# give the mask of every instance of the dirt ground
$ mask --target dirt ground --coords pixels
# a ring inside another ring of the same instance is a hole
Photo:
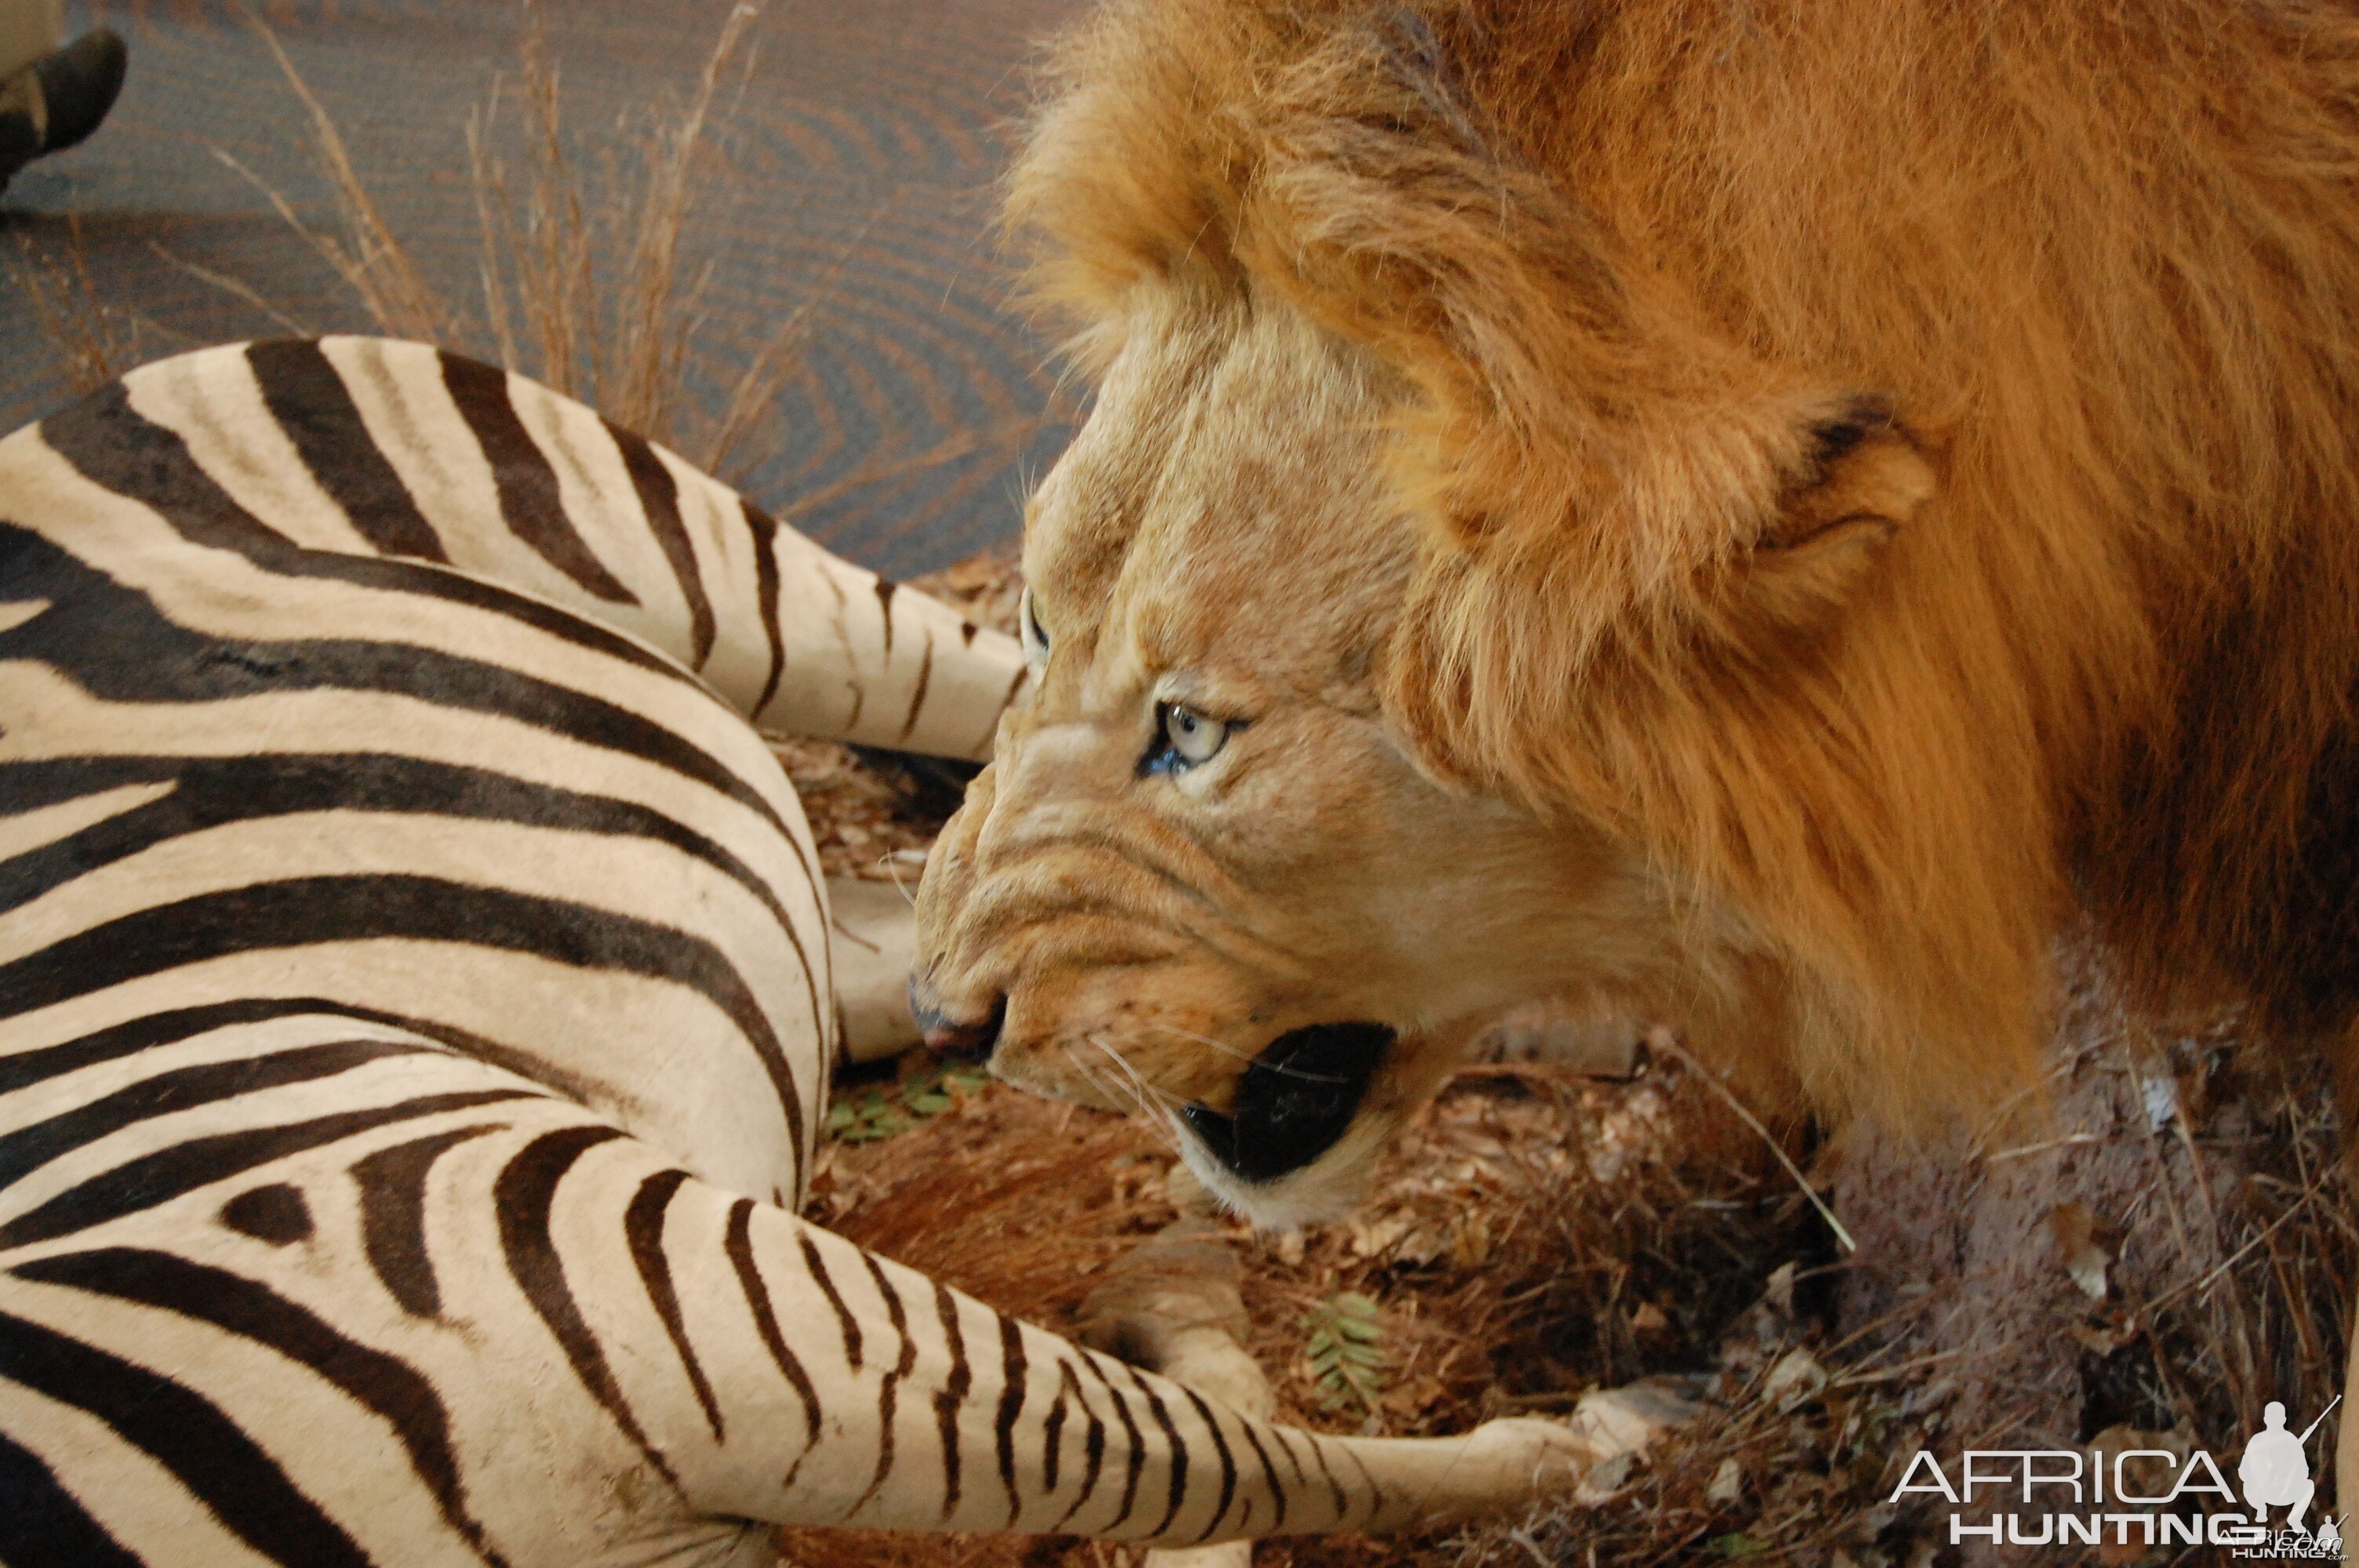
[[[1672,1069],[1651,1068],[1622,1086],[1518,1067],[1472,1074],[1452,1086],[1387,1161],[1377,1199],[1346,1222],[1276,1238],[1232,1222],[1224,1233],[1242,1262],[1252,1350],[1276,1385],[1282,1417],[1330,1431],[1411,1435],[1452,1431],[1494,1414],[1566,1411],[1584,1388],[1696,1368],[1689,1346],[1712,1342],[1761,1294],[1775,1260],[1810,1257],[1813,1245],[1799,1198],[1776,1187],[1744,1153],[1743,1130]],[[1174,1154],[1166,1138],[1141,1120],[1037,1099],[929,1060],[903,1064],[894,1098],[942,1107],[880,1137],[871,1122],[828,1151],[809,1212],[842,1233],[1037,1323],[1078,1336],[1086,1298],[1128,1249],[1179,1217],[1166,1189]],[[860,1564],[1099,1564],[1120,1555],[1087,1543],[976,1539],[951,1542],[849,1532],[800,1532],[789,1550],[802,1568]],[[1399,1543],[1341,1541],[1265,1544],[1256,1563],[1340,1565],[1400,1561]],[[1325,1326],[1331,1341],[1365,1334],[1365,1363],[1312,1354],[1311,1336]],[[1417,1550],[1454,1556],[1456,1546],[1435,1540]],[[852,1086],[854,1104],[876,1089]]]
[[[1407,1435],[1454,1431],[1496,1414],[1567,1412],[1583,1391],[1657,1378],[1696,1403],[1695,1418],[1574,1501],[1526,1520],[1428,1539],[1266,1541],[1257,1568],[1508,1568],[1735,1561],[1901,1568],[1983,1561],[2127,1564],[2208,1561],[2201,1552],[2110,1546],[1962,1555],[1919,1498],[1886,1502],[1917,1449],[2134,1446],[2234,1454],[2273,1398],[2307,1421],[2337,1390],[2354,1252],[2329,1099],[2318,1076],[2240,1037],[2233,1019],[2166,1029],[2122,1014],[2097,958],[2069,942],[2051,1078],[1948,1142],[1915,1147],[1791,1129],[1787,1164],[1676,1050],[1639,1048],[1613,1080],[1523,1058],[1567,1024],[1535,1014],[1449,1087],[1389,1157],[1369,1202],[1342,1222],[1276,1237],[1228,1221],[1256,1356],[1288,1419],[1330,1431]],[[1175,1218],[1169,1135],[1138,1120],[1030,1098],[990,1081],[977,1064],[919,1054],[841,1084],[810,1213],[842,1233],[1045,1326],[1081,1335],[1089,1297],[1131,1249]],[[784,747],[833,870],[907,878],[957,795],[954,775],[832,747]],[[799,1531],[787,1544],[801,1568],[1114,1568],[1137,1552],[1084,1541]],[[1016,599],[1012,558],[978,558],[917,584],[1006,626]],[[2332,1422],[2312,1444],[2313,1473],[2332,1474]]]

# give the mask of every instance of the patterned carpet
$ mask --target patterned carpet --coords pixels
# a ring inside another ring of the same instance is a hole
[[[695,343],[682,373],[693,409],[710,426],[745,364],[788,330],[794,345],[758,460],[728,477],[835,549],[896,576],[927,570],[1014,535],[1021,485],[1052,460],[1071,428],[1042,346],[1014,314],[988,228],[1036,43],[1078,8],[1078,0],[768,0],[719,100],[701,193],[683,229],[681,276],[697,284]],[[71,395],[69,362],[26,284],[95,301],[118,369],[197,344],[286,330],[367,330],[361,302],[271,203],[277,192],[311,228],[334,232],[337,209],[302,105],[242,7],[217,0],[117,0],[71,8],[75,30],[103,17],[129,41],[131,73],[114,115],[86,146],[27,168],[0,203],[0,431],[36,416]],[[403,0],[258,0],[258,12],[342,132],[362,180],[458,323],[458,347],[492,352],[482,281],[484,248],[465,130],[501,80],[507,96],[492,141],[515,168],[528,156],[515,103],[523,16],[517,6]],[[586,183],[632,183],[653,114],[688,102],[726,12],[726,0],[553,0],[547,20],[562,96],[568,159]]]

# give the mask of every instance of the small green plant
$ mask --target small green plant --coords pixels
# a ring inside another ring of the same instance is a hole
[[[829,1132],[842,1141],[856,1143],[877,1141],[905,1131],[911,1124],[910,1119],[881,1088],[871,1088],[858,1098],[840,1092],[832,1103],[826,1125]]]
[[[1744,1560],[1761,1555],[1768,1550],[1767,1543],[1754,1538],[1743,1531],[1734,1531],[1713,1538],[1707,1543],[1706,1552],[1710,1555],[1728,1560]]]
[[[853,1086],[840,1088],[832,1098],[826,1124],[829,1133],[842,1141],[855,1143],[876,1141],[908,1130],[922,1120],[953,1109],[987,1083],[988,1076],[979,1065],[962,1061],[943,1061],[919,1051],[904,1057],[898,1079],[890,1086]]]
[[[1384,1348],[1379,1304],[1364,1294],[1343,1291],[1327,1298],[1304,1315],[1308,1336],[1305,1353],[1321,1403],[1332,1411],[1353,1406],[1372,1412],[1383,1388],[1390,1359]]]

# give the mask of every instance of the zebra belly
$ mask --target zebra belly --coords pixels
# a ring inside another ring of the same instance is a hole
[[[168,536],[150,514],[91,517],[85,503],[66,550],[33,531],[0,521],[0,758],[7,876],[0,884],[0,1054],[162,1006],[270,997],[316,997],[396,1022],[571,1095],[724,1186],[789,1201],[799,1193],[832,1032],[821,899],[800,809],[759,738],[669,661],[599,632],[586,646],[564,613],[472,581],[466,604],[432,593],[454,574],[399,561],[364,560],[365,580],[322,585]]]
[[[602,1270],[633,1270],[634,1233],[617,1234],[602,1187],[647,1159],[609,1124],[526,1078],[451,1053],[430,1039],[347,1015],[247,1008],[187,1009],[142,1022],[136,1050],[111,1055],[126,1033],[98,1031],[19,1065],[59,1070],[10,1098],[0,1160],[0,1492],[37,1511],[51,1490],[137,1557],[152,1563],[654,1563],[765,1561],[759,1531],[696,1515],[648,1455],[694,1434],[619,1429],[602,1393],[660,1413],[664,1402],[632,1386],[648,1374],[602,1351],[635,1329],[575,1286]],[[500,1399],[468,1398],[495,1374]]]

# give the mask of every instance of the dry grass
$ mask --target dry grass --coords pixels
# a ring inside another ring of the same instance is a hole
[[[287,222],[308,240],[322,258],[356,294],[380,330],[390,336],[436,343],[455,342],[455,316],[429,284],[408,250],[386,221],[370,189],[358,173],[333,119],[294,67],[273,28],[250,6],[237,6],[250,28],[262,39],[310,116],[314,151],[337,202],[342,233],[325,233],[307,226],[283,195],[228,154],[216,148],[216,157],[256,187]]]
[[[214,155],[251,184],[350,290],[375,330],[487,357],[589,404],[615,423],[665,443],[715,477],[739,484],[784,448],[777,409],[798,351],[886,207],[881,201],[811,276],[798,280],[799,296],[756,351],[707,344],[702,329],[710,265],[698,265],[685,242],[693,216],[715,198],[713,133],[747,81],[763,0],[740,0],[727,12],[685,103],[647,102],[601,131],[594,154],[568,117],[543,0],[520,0],[515,78],[498,78],[465,128],[480,243],[476,290],[466,299],[440,289],[404,242],[324,103],[304,79],[270,23],[248,4],[236,9],[273,59],[310,119],[311,150],[334,205],[332,223],[309,222],[283,190],[223,150]],[[47,336],[78,390],[103,384],[138,362],[91,328],[105,317],[70,269],[33,259],[28,246],[20,279],[37,265],[57,276],[25,285]],[[1051,425],[1073,422],[1078,411],[1060,394],[1044,413],[982,429],[957,429],[919,452],[884,452],[821,490],[789,499],[804,511],[863,488],[1023,442]],[[169,265],[232,296],[292,334],[310,330],[247,283],[157,249]],[[717,407],[689,394],[698,383],[718,389]]]
[[[685,103],[649,103],[618,119],[602,154],[588,159],[568,118],[542,0],[520,0],[516,81],[498,80],[466,127],[471,184],[478,221],[480,313],[436,292],[387,221],[329,114],[261,16],[245,13],[311,117],[315,157],[337,201],[338,231],[325,233],[307,225],[283,195],[226,156],[350,287],[378,330],[484,354],[593,406],[613,422],[662,442],[725,482],[741,483],[784,445],[776,412],[797,351],[885,209],[882,201],[847,235],[828,263],[799,282],[800,297],[755,352],[707,349],[701,331],[710,266],[692,265],[683,243],[693,214],[714,198],[712,130],[746,82],[762,0],[738,0],[724,18]],[[861,488],[1026,441],[1048,426],[1075,422],[1079,412],[1060,394],[1046,411],[987,428],[955,430],[919,452],[885,452],[821,489],[789,498],[792,511],[808,511]],[[717,409],[687,395],[699,379],[723,390]],[[271,306],[232,280],[214,280],[284,323]]]
[[[10,263],[10,272],[42,335],[56,351],[69,385],[75,393],[93,392],[141,361],[139,319],[100,299],[90,274],[80,216],[66,219],[67,240],[62,257],[38,250],[27,234],[19,233],[17,255]]]
[[[681,436],[682,388],[706,275],[682,273],[681,241],[690,211],[705,195],[706,134],[719,96],[744,59],[745,36],[761,15],[757,4],[735,5],[725,17],[687,104],[675,114],[650,112],[618,127],[618,142],[641,149],[633,169],[609,162],[590,179],[568,148],[560,74],[549,55],[545,13],[538,0],[527,0],[516,92],[495,82],[491,101],[469,121],[467,140],[483,243],[482,288],[489,327],[504,362],[592,406],[620,425],[675,441]],[[741,373],[719,426],[689,455],[712,468],[777,384],[777,345]],[[495,149],[511,102],[521,123],[525,161],[513,170]],[[602,256],[623,257],[618,273],[601,276]]]
[[[2206,1446],[2229,1467],[2269,1399],[2314,1416],[2338,1390],[2358,1239],[2350,1223],[2329,1098],[2288,1080],[2275,1055],[2225,1026],[2182,1033],[2139,1024],[2120,1014],[2093,961],[2076,959],[2045,1126],[2017,1142],[1985,1134],[1961,1151],[1853,1147],[1838,1188],[1869,1249],[1822,1300],[1755,1308],[1715,1347],[1723,1382],[1703,1422],[1655,1456],[1626,1497],[1599,1509],[1563,1510],[1515,1535],[1495,1531],[1473,1539],[1453,1564],[1501,1568],[1534,1561],[1637,1564],[1712,1556],[1880,1568],[1948,1561],[1945,1517],[1886,1503],[1908,1458],[1921,1446],[1951,1462],[1966,1448]],[[2090,1221],[2083,1242],[2104,1260],[2103,1296],[2093,1299],[2069,1276],[2059,1221],[2071,1209]],[[1806,1352],[1829,1380],[1799,1400],[1763,1392],[1795,1351]],[[2022,1560],[2114,1564],[2175,1562],[2169,1552],[2055,1550]],[[2310,1447],[2314,1474],[2332,1474],[2332,1421]],[[1733,1461],[1742,1490],[1715,1502],[1712,1485]]]
[[[516,80],[496,79],[465,129],[480,234],[479,297],[471,307],[440,292],[412,255],[350,154],[334,121],[262,16],[240,7],[310,115],[314,156],[336,204],[333,228],[313,227],[281,191],[223,152],[216,155],[255,185],[352,291],[377,331],[483,354],[590,405],[616,423],[675,448],[694,465],[735,481],[776,450],[775,406],[795,350],[859,237],[753,355],[709,353],[699,337],[709,267],[690,266],[683,243],[692,214],[712,197],[712,132],[728,94],[744,90],[748,36],[763,12],[758,0],[742,0],[727,13],[685,104],[649,103],[622,118],[603,155],[586,159],[569,124],[542,0],[521,0]],[[177,263],[291,327],[282,312],[237,282]],[[696,372],[709,370],[727,393],[716,412],[686,395]]]

